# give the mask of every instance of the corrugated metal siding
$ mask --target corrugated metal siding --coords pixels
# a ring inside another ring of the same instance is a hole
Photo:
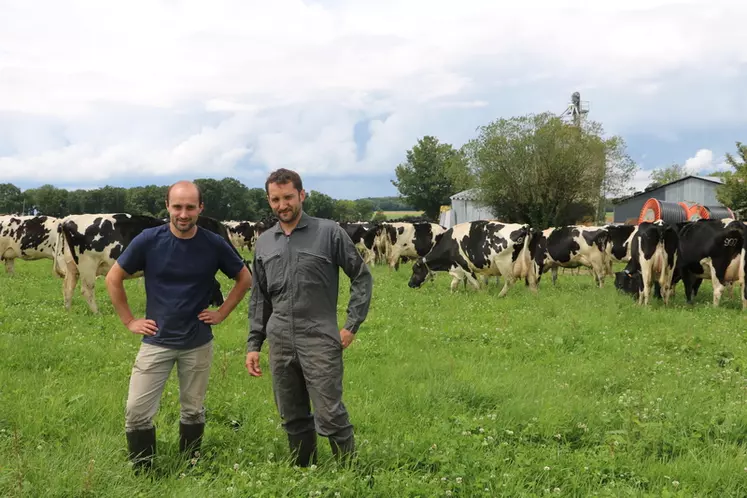
[[[464,199],[464,200],[452,198],[451,209],[441,214],[439,222],[444,227],[449,228],[457,224],[471,221],[482,220],[487,220],[495,218],[490,208],[482,206],[476,201]]]
[[[701,181],[695,178],[691,178],[684,181],[664,188],[666,192],[666,200],[672,202],[692,202],[708,206],[720,205],[716,196],[718,185],[707,182]]]
[[[692,202],[708,206],[719,206],[720,204],[716,196],[716,192],[719,185],[696,178],[687,178],[689,179],[667,186],[653,190],[643,195],[629,199],[615,206],[613,219],[615,223],[622,223],[631,218],[639,216],[643,205],[649,198],[655,198],[661,201],[674,202]]]
[[[653,190],[646,195],[643,195],[629,199],[615,206],[613,220],[614,223],[624,223],[630,219],[638,219],[643,206],[648,199],[653,197],[663,201],[664,193],[660,190]]]

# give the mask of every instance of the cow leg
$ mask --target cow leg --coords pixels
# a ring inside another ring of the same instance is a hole
[[[747,268],[746,269],[747,261],[747,251],[743,248],[741,252],[741,257],[739,273],[739,282],[741,287],[740,292],[742,299],[743,311],[747,310],[747,280],[745,275]]]
[[[66,266],[66,270],[63,283],[63,291],[64,305],[65,309],[69,311],[71,308],[72,299],[78,279],[78,270],[74,263],[68,263]]]
[[[697,293],[698,288],[702,279],[696,278],[693,274],[688,271],[682,271],[682,281],[684,286],[685,292],[686,300],[689,305],[693,305],[693,299]]]
[[[394,269],[396,272],[399,269],[400,251],[393,248],[389,256],[388,263],[390,269]]]
[[[452,279],[450,286],[450,292],[452,293],[456,291],[460,283],[460,282],[464,283],[464,287],[466,291],[466,282],[464,278],[463,273],[460,269],[455,269],[448,272]]]
[[[81,288],[81,293],[86,300],[88,304],[89,308],[93,314],[99,314],[95,298],[95,275],[93,279],[92,279],[81,276],[80,282]]]
[[[99,314],[99,312],[95,298],[95,283],[97,275],[98,267],[97,263],[86,257],[81,257],[79,261],[80,283],[81,293],[86,300],[92,313]]]
[[[604,281],[605,277],[605,269],[604,262],[593,262],[592,265],[592,272],[595,278],[595,280],[599,288],[603,288]]]
[[[510,267],[507,272],[502,272],[505,276],[504,285],[498,296],[500,298],[504,297],[507,293],[509,289],[513,285],[516,279],[511,272]]]
[[[725,288],[725,285],[723,280],[723,276],[719,276],[720,272],[716,270],[716,266],[712,261],[710,265],[711,269],[711,278],[713,290],[713,306],[718,308],[721,296]]]
[[[641,266],[641,275],[643,286],[643,290],[639,295],[639,299],[638,303],[642,304],[647,306],[649,303],[652,284],[652,271],[653,261],[645,261]]]
[[[658,284],[660,295],[664,302],[665,306],[669,303],[672,292],[671,287],[671,272],[665,267],[664,267],[656,284]]]
[[[13,258],[9,258],[4,260],[5,261],[5,265],[6,273],[12,276],[15,275],[14,264],[15,259]]]
[[[557,268],[556,266],[551,269],[552,276],[552,280],[554,286],[555,285],[557,280],[558,272],[558,267]]]

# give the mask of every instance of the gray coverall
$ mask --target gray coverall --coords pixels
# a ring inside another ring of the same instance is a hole
[[[337,309],[340,266],[351,280],[350,297],[345,328],[355,333],[367,315],[372,294],[373,278],[347,233],[334,221],[311,217],[303,212],[299,223],[289,236],[285,235],[278,223],[259,237],[255,247],[253,278],[249,310],[250,322],[247,350],[259,352],[265,339],[270,343],[269,361],[276,403],[286,432],[291,436],[313,431],[341,444],[354,434],[345,405],[342,401],[343,351],[337,320]],[[309,400],[315,410],[312,416]]]

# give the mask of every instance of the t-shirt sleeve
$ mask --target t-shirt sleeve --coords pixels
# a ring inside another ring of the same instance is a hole
[[[141,232],[141,233],[134,237],[130,243],[116,261],[122,269],[127,273],[131,275],[139,271],[144,271],[146,262],[146,252],[149,239],[146,233]]]
[[[229,278],[234,279],[245,265],[245,263],[232,245],[223,238],[218,238],[218,263],[220,271]]]

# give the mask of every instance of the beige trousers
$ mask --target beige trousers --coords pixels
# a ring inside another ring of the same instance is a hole
[[[181,422],[185,424],[205,423],[205,410],[203,404],[207,389],[213,354],[213,340],[204,345],[190,350],[171,349],[142,343],[131,373],[125,418],[125,431],[148,429],[153,428],[153,419],[158,409],[164,386],[176,362],[179,383],[181,414]]]

